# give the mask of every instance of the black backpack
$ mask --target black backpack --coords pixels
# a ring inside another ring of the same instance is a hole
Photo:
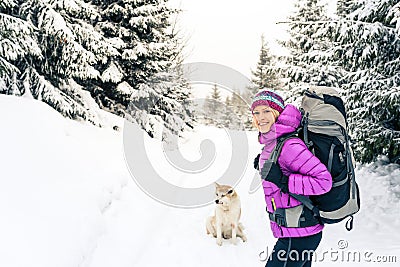
[[[307,197],[290,193],[290,195],[301,202],[307,209],[311,210],[320,223],[325,223],[330,224],[339,222],[348,217],[349,219],[346,224],[346,229],[350,231],[353,226],[353,215],[360,210],[360,200],[359,189],[355,179],[354,164],[354,160],[347,132],[347,122],[345,108],[343,102],[338,93],[335,89],[327,87],[310,87],[303,97],[301,106],[301,110],[303,114],[302,125],[297,132],[278,139],[274,150],[271,154],[269,160],[276,163],[282,148],[285,141],[291,138],[301,138],[310,150],[327,168],[331,174],[333,179],[333,184],[331,190],[325,194]]]

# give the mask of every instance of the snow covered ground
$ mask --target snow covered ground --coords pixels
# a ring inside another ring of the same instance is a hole
[[[11,267],[70,267],[195,266],[264,266],[267,251],[271,251],[275,241],[270,231],[261,189],[252,194],[248,191],[255,172],[252,168],[252,159],[259,151],[255,132],[248,132],[249,145],[249,164],[237,188],[242,200],[242,221],[249,241],[235,246],[226,241],[222,247],[217,246],[214,239],[205,234],[205,220],[213,211],[213,205],[190,209],[174,208],[156,201],[143,192],[133,180],[124,159],[122,130],[116,131],[109,128],[98,128],[91,125],[66,119],[45,104],[34,100],[0,95],[0,165],[0,266]],[[354,229],[350,232],[345,231],[344,223],[326,226],[314,266],[336,266],[341,263],[347,266],[380,266],[385,260],[384,266],[398,266],[400,259],[400,166],[387,164],[382,159],[375,163],[357,167],[358,182],[361,188],[362,210],[355,216]],[[199,157],[196,141],[207,138],[216,142],[217,153],[214,165],[210,167],[210,173],[204,172],[204,184],[216,180],[226,166],[223,159],[229,159],[230,143],[217,141],[226,139],[224,130],[202,126],[187,134],[181,143],[183,153],[189,159]],[[154,161],[166,166],[162,174],[167,179],[176,174],[165,162],[162,152],[156,153],[161,147],[158,141],[146,138],[145,142],[150,151],[157,151],[150,156]],[[109,123],[122,127],[123,121],[117,118],[111,118]]]

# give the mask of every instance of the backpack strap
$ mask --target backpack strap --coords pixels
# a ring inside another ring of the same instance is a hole
[[[292,193],[289,192],[289,195],[299,201],[307,208],[313,212],[314,216],[318,218],[320,217],[320,214],[319,210],[312,202],[309,198],[303,195],[300,195]]]
[[[345,225],[346,229],[346,230],[351,231],[353,228],[353,223],[354,219],[352,215],[351,215],[349,219],[348,220]]]
[[[285,135],[282,136],[277,139],[277,143],[274,148],[270,155],[269,160],[274,161],[272,162],[277,163],[278,158],[282,150],[284,144],[287,140],[295,138],[299,138],[298,135],[298,131],[295,131],[295,132]]]
[[[350,179],[351,179],[352,187],[352,198],[355,199],[356,189],[355,170],[354,169],[352,154],[350,147],[350,139],[345,129],[343,129],[345,140],[346,159],[347,165],[347,178]]]
[[[284,144],[286,141],[292,138],[298,138],[297,136],[297,132],[294,132],[289,134],[281,136],[282,137],[277,138],[277,142],[268,159],[264,163],[261,169],[260,168],[260,172],[262,179],[265,179],[269,173],[273,163],[278,164],[278,159]]]
[[[308,148],[310,148],[312,145],[313,144],[309,142],[308,133],[308,118],[309,114],[308,112],[304,114],[303,113],[301,125],[303,126],[303,140]]]
[[[328,159],[328,170],[331,174],[332,169],[333,159],[334,150],[336,146],[333,142],[332,145],[331,145],[329,154]]]
[[[277,143],[274,149],[271,153],[269,160],[270,164],[272,162],[277,163],[278,158],[282,150],[284,144],[287,140],[295,138],[300,138],[297,136],[299,129],[297,131],[287,135],[281,136],[283,137],[278,138]],[[315,217],[320,217],[319,209],[315,206],[309,198],[305,196],[291,193],[289,191],[289,195],[291,196],[302,203],[305,207],[312,211]],[[264,162],[267,163],[268,161]]]
[[[309,210],[303,205],[287,208],[276,208],[273,212],[269,212],[267,208],[269,220],[278,224],[278,225],[290,228],[299,228],[313,226],[321,222],[313,215],[312,211]]]

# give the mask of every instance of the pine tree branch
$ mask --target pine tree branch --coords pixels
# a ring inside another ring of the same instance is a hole
[[[340,20],[331,20],[311,21],[286,21],[276,22],[276,24],[291,24],[306,25],[321,24],[332,23],[349,22],[354,24],[371,25],[375,25],[378,23],[382,25],[382,27],[387,28],[391,30],[396,30],[396,28],[395,26],[391,27],[378,22],[373,22],[375,23],[369,22],[360,21],[352,20],[342,19]]]

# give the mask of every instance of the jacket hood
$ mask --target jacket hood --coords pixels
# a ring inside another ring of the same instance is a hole
[[[290,104],[288,104],[283,111],[279,116],[276,121],[271,127],[270,131],[266,133],[260,133],[259,138],[259,143],[267,145],[272,145],[276,144],[276,139],[282,136],[296,131],[296,129],[300,126],[302,118],[301,112],[294,106]]]

